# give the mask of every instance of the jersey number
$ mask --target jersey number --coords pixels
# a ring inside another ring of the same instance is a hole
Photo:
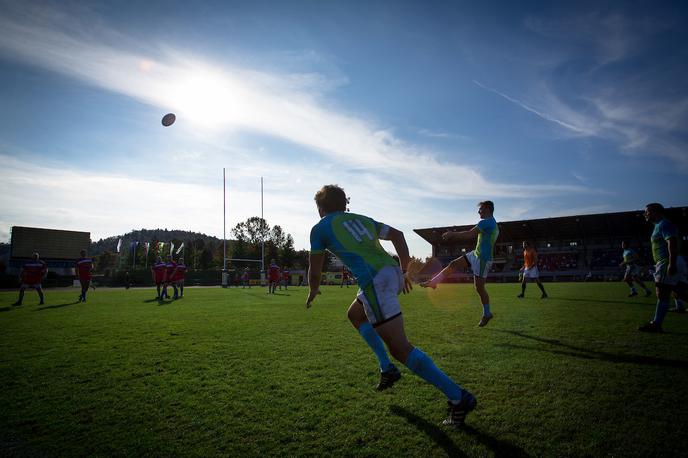
[[[374,237],[370,233],[366,227],[362,224],[360,220],[356,219],[349,221],[344,221],[343,224],[347,230],[354,238],[358,242],[362,242],[362,236],[366,236],[370,241],[374,240]]]

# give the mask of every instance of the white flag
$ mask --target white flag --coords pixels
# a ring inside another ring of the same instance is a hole
[[[122,243],[122,239],[119,239],[117,245],[116,252],[119,253],[120,253]]]
[[[170,242],[170,256],[173,255],[174,249],[174,243],[172,242]]]
[[[182,243],[177,250],[176,253],[178,256],[181,253],[184,248],[184,242],[182,242]]]

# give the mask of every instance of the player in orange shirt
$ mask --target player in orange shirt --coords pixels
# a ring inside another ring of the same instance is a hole
[[[538,256],[535,248],[525,241],[523,243],[524,253],[524,264],[520,271],[522,271],[522,281],[521,285],[522,291],[517,297],[520,298],[524,298],[526,287],[526,283],[528,278],[534,279],[542,293],[541,299],[547,298],[548,296],[539,278],[539,271],[537,266],[538,260]]]

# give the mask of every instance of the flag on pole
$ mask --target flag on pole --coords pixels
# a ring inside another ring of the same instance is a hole
[[[150,247],[150,242],[144,242],[145,255],[148,256],[149,251]]]
[[[184,242],[182,242],[180,246],[178,248],[176,252],[177,256],[178,255],[183,251],[184,247]]]
[[[174,243],[172,242],[170,242],[170,256],[172,256],[174,251]]]
[[[116,251],[118,253],[120,253],[122,243],[122,239],[119,239],[117,244]]]
[[[135,255],[137,247],[139,243],[138,241],[132,241],[130,245],[130,251],[131,251],[133,255]]]
[[[165,243],[166,242],[158,242],[158,253],[160,254],[162,251],[164,247]]]

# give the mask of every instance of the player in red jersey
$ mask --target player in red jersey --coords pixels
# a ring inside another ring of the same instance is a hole
[[[75,264],[75,270],[81,285],[81,293],[77,302],[86,302],[86,295],[92,279],[93,264],[93,258],[86,258],[86,250],[80,250],[80,257]]]
[[[184,258],[180,257],[178,262],[175,267],[171,277],[171,282],[175,288],[175,292],[174,299],[183,297],[184,284],[187,268],[184,262]],[[179,289],[179,297],[177,294],[177,286]]]
[[[40,299],[39,305],[44,305],[44,296],[41,285],[42,280],[46,274],[48,269],[46,263],[39,258],[39,253],[34,252],[32,256],[32,260],[25,263],[22,267],[19,274],[21,282],[18,300],[12,305],[17,306],[21,306],[26,288],[32,288],[36,290]]]
[[[170,298],[167,292],[167,287],[170,285],[174,288],[174,299],[178,298],[178,291],[176,285],[172,279],[173,273],[177,265],[173,260],[172,255],[168,255],[167,260],[165,265],[166,267],[166,276],[164,284],[163,289],[162,297]]]
[[[157,299],[162,301],[162,294],[161,290],[163,286],[166,279],[166,273],[167,269],[166,264],[162,261],[162,257],[158,256],[155,264],[151,268],[153,280],[156,285],[157,291]]]
[[[285,290],[288,290],[288,286],[290,279],[290,273],[286,266],[282,269],[282,280],[284,287]]]
[[[349,275],[350,275],[349,271],[346,266],[342,266],[342,281],[340,287],[341,289],[346,283],[347,288],[349,287],[350,283],[350,279]]]
[[[269,267],[268,284],[269,289],[268,294],[274,294],[280,280],[280,269],[273,258]]]

